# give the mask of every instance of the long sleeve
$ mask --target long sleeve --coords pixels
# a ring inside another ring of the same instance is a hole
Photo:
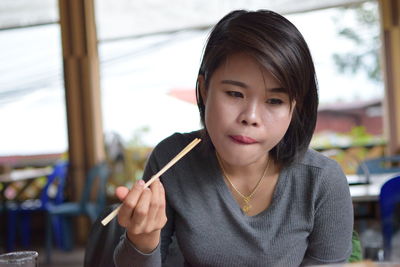
[[[271,204],[267,209],[254,216],[246,216],[241,210],[224,181],[214,152],[207,146],[195,148],[160,177],[166,191],[166,210],[168,221],[161,233],[161,244],[150,254],[141,254],[123,236],[115,251],[115,261],[118,266],[150,266],[154,267],[179,266],[292,266],[345,262],[351,252],[351,239],[353,227],[353,216],[352,203],[346,178],[337,163],[312,150],[307,151],[302,158],[281,170],[275,188]],[[199,137],[199,131],[187,134],[175,134],[159,144],[153,151],[146,166],[144,177],[145,181],[168,162],[195,137]]]
[[[162,258],[164,262],[167,256],[167,254],[169,245],[172,239],[171,238],[174,229],[173,224],[173,212],[167,201],[166,208],[166,212],[168,220],[167,223],[162,230],[161,237],[161,243],[151,254],[145,254],[136,249],[134,245],[127,239],[126,234],[122,235],[119,243],[115,249],[114,254],[114,261],[117,267],[123,267],[128,266],[132,267],[136,266],[145,267],[154,267],[161,266]],[[159,150],[159,146],[157,146],[151,154],[146,165],[143,176],[143,180],[148,181],[151,177],[151,176],[158,172],[162,163],[160,163],[156,155],[163,152]]]
[[[309,237],[309,245],[302,265],[324,264],[329,263],[346,262],[351,253],[352,247],[351,239],[353,228],[353,208],[347,180],[339,166],[335,162],[331,162],[331,166],[327,166],[324,170],[321,176],[320,183],[316,188],[318,192],[315,196],[315,204],[314,224],[313,229]]]
[[[149,254],[145,254],[136,249],[132,243],[127,239],[126,234],[122,235],[119,243],[114,251],[114,262],[117,267],[121,267],[128,266],[132,267],[136,266],[145,267],[153,267],[161,266],[160,246],[157,247],[153,252]]]

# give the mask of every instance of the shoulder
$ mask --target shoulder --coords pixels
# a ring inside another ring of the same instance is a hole
[[[337,162],[316,151],[312,149],[308,149],[303,156],[303,157],[298,160],[297,163],[303,165],[318,168],[335,167],[333,166],[340,167]]]
[[[191,142],[196,138],[201,138],[201,130],[185,133],[175,133],[166,138],[156,145],[152,152],[151,158],[154,158],[162,165],[174,157],[184,148]],[[189,154],[193,154],[194,151],[199,150],[196,146]]]
[[[162,151],[166,150],[174,152],[175,151],[180,151],[192,141],[196,138],[200,138],[201,134],[201,133],[200,129],[199,131],[195,131],[186,133],[175,133],[166,138],[159,143],[157,145],[154,149],[156,151]]]
[[[316,151],[311,149],[308,149],[303,156],[303,157],[294,162],[291,167],[293,173],[297,173],[309,182],[318,187],[327,189],[337,188],[338,189],[345,190],[348,188],[348,184],[347,179],[341,167],[335,160],[331,159]]]
[[[204,182],[214,176],[216,169],[214,163],[214,159],[210,155],[210,153],[204,154],[200,143],[167,169],[169,170],[162,174],[161,179],[166,190],[169,194],[170,201],[172,196],[178,192],[181,196],[198,189],[197,187],[208,183]],[[202,138],[203,136],[201,131],[194,131],[196,132],[182,133],[175,133],[161,141],[154,149],[148,161],[144,175],[145,179],[156,173],[164,167],[190,143],[196,138]]]

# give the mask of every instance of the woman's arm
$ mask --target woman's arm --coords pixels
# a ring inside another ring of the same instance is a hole
[[[143,189],[144,181],[136,183],[130,192],[127,188],[119,188],[116,192],[117,196],[123,201],[118,217],[118,221],[126,230],[125,235],[121,239],[114,252],[114,261],[117,266],[161,266],[161,253],[165,259],[169,244],[168,240],[173,231],[172,221],[172,213],[169,207],[166,207],[165,192],[161,182],[157,181],[152,184],[149,189]],[[159,167],[154,150],[147,163],[143,178],[147,180],[158,171]],[[163,239],[162,246],[160,246],[160,234],[163,227]],[[170,220],[167,224],[167,212]]]
[[[329,263],[346,262],[351,253],[352,245],[351,241],[353,229],[353,208],[347,180],[343,172],[337,162],[333,162],[323,170],[320,183],[314,190],[318,190],[315,201],[314,226],[309,238],[309,244],[302,265],[324,264]]]
[[[161,241],[158,245],[155,250],[147,254],[142,252],[135,247],[135,245],[130,242],[126,235],[126,233],[122,235],[119,243],[114,251],[114,261],[115,265],[119,267],[128,266],[132,267],[133,266],[164,266],[164,262],[169,261],[168,252],[171,241],[171,237],[173,233],[173,222],[172,211],[168,211],[170,208],[167,203],[167,213],[168,220],[166,224],[163,228],[161,232]],[[176,259],[172,259],[173,262],[176,262]]]

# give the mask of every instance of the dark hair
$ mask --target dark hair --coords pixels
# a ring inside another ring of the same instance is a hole
[[[199,71],[199,75],[203,75],[205,80],[205,88],[208,88],[211,77],[216,69],[232,54],[243,52],[253,57],[273,75],[287,91],[291,102],[296,101],[292,119],[288,129],[282,140],[271,150],[271,155],[276,162],[283,165],[290,163],[307,150],[316,125],[318,101],[318,93],[316,76],[311,54],[305,41],[301,34],[293,24],[282,16],[274,12],[266,10],[253,11],[237,10],[226,15],[214,26],[207,41]],[[202,123],[205,128],[207,137],[208,135],[205,123],[205,107],[200,92],[199,84],[197,81],[196,88],[197,104],[199,109]]]

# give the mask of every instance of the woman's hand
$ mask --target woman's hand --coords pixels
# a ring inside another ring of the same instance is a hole
[[[128,238],[135,246],[139,250],[144,253],[150,253],[155,249],[160,241],[160,236],[161,230],[166,223],[167,219],[165,209],[165,192],[163,186],[158,179],[153,182],[149,188],[144,189],[144,180],[139,180],[130,191],[127,187],[118,187],[116,190],[116,196],[123,202],[121,208],[118,213],[118,221],[120,225],[126,228]]]

